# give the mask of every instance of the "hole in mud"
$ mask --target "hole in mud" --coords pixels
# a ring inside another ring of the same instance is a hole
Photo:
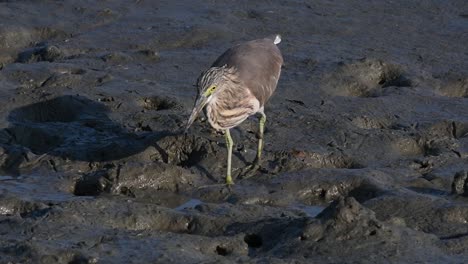
[[[323,189],[321,191],[320,189],[319,196],[320,198],[325,199],[326,199],[327,195],[327,190]]]
[[[197,222],[195,221],[190,221],[187,225],[187,231],[192,232],[190,233],[194,233],[197,227]]]
[[[350,196],[354,198],[360,203],[362,203],[371,199],[376,198],[379,194],[380,190],[376,187],[372,185],[368,184],[362,184],[362,185],[352,190],[348,193],[348,196]]]
[[[212,147],[210,141],[205,138],[181,135],[175,136],[168,136],[159,141],[156,147],[159,155],[155,155],[152,157],[156,160],[160,160],[169,164],[174,164],[178,166],[187,168],[199,165],[208,155],[212,155],[215,151]]]
[[[432,139],[431,141],[425,142],[423,146],[423,150],[424,156],[439,156],[442,152],[442,150],[438,148],[437,143],[435,143]]]
[[[157,111],[173,109],[179,108],[180,106],[175,99],[169,98],[170,97],[152,96],[154,97],[149,97],[144,99],[144,106],[143,104],[144,109],[149,110],[153,110]]]
[[[82,75],[86,73],[87,71],[84,69],[79,68],[75,69],[72,69],[70,73],[76,75]]]
[[[109,175],[107,171],[101,170],[103,171],[98,171],[90,173],[85,175],[76,182],[74,190],[74,195],[79,196],[96,196],[104,192],[109,192],[112,186],[112,182]]]
[[[180,162],[176,165],[188,168],[196,165],[203,160],[203,159],[207,153],[207,151],[206,150],[202,148],[202,149],[192,151],[192,152],[187,153],[185,158],[183,159],[181,158]]]
[[[247,234],[244,238],[245,243],[247,243],[248,247],[255,248],[259,248],[261,247],[263,243],[262,239],[259,235],[253,234]]]
[[[120,190],[120,194],[133,198],[136,198],[136,196],[132,190],[132,189],[125,186],[122,186]]]
[[[400,70],[396,68],[390,68],[383,72],[381,79],[378,83],[378,84],[382,86],[382,88],[393,86],[400,87],[411,87],[412,85],[411,81],[401,74],[402,74]]]
[[[103,190],[102,189],[97,182],[86,182],[83,180],[81,180],[76,183],[74,190],[74,195],[79,196],[95,196],[99,195]]]
[[[216,248],[216,252],[218,255],[225,256],[228,254],[228,250],[225,248],[221,246],[217,246]]]
[[[91,259],[81,255],[75,255],[71,261],[70,260],[69,264],[82,264],[95,263],[96,261],[96,259],[91,258]]]
[[[41,217],[47,214],[50,210],[49,208],[45,208],[43,209],[37,209],[37,210],[21,212],[20,214],[21,218],[32,218]]]
[[[458,139],[463,138],[468,136],[468,122],[459,122],[453,121],[455,122],[451,122],[452,130],[452,134],[454,138]]]

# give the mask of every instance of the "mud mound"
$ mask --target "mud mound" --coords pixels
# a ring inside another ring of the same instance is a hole
[[[49,46],[44,43],[40,43],[42,44],[39,44],[35,47],[24,51],[19,54],[17,60],[16,58],[16,62],[23,63],[31,63],[35,62],[44,61],[52,62],[60,59],[63,58],[64,54],[63,53],[58,47],[54,46]]]
[[[426,245],[419,250],[428,254],[424,257],[416,256],[406,249],[397,258],[401,261],[407,261],[424,259],[428,260],[440,251],[435,245],[437,241],[436,237],[420,232],[416,232],[404,227],[382,222],[377,219],[374,212],[364,207],[352,198],[344,198],[333,203],[314,219],[300,218],[291,219],[283,218],[270,219],[244,225],[234,225],[229,228],[230,232],[241,232],[247,234],[244,239],[248,242],[253,256],[260,256],[273,255],[280,258],[286,258],[299,255],[304,259],[310,261],[338,261],[352,252],[363,257],[383,246],[397,249],[401,243],[406,244],[417,243]],[[343,246],[339,249],[330,248],[330,244],[336,243]],[[367,242],[364,244],[355,243],[363,239]],[[391,245],[387,245],[385,241],[392,241]],[[353,252],[358,249],[358,252]]]

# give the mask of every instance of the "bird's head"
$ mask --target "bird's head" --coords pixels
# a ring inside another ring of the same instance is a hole
[[[226,74],[228,74],[230,70],[225,66],[220,67],[212,67],[202,73],[198,79],[197,83],[198,93],[197,97],[196,102],[186,126],[185,133],[187,131],[198,115],[205,106],[215,97],[218,92],[224,88],[226,81]]]

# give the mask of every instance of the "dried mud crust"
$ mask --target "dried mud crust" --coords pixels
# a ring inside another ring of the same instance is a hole
[[[372,4],[361,1],[268,2],[236,1],[165,1],[42,1],[0,1],[0,237],[0,263],[7,263],[419,263],[468,263],[468,257],[468,176],[467,36],[465,3],[461,0],[448,3],[440,1],[376,1]],[[267,117],[263,162],[253,178],[241,179],[243,170],[256,156],[258,120],[253,117],[231,131],[235,144],[232,163],[235,186],[225,186],[226,149],[223,136],[213,131],[202,115],[186,134],[182,133],[197,92],[193,86],[199,74],[227,48],[241,41],[274,34],[281,33],[283,40],[279,45],[285,60],[278,88],[265,108]]]

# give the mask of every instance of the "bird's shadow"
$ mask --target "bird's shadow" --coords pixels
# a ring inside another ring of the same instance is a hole
[[[110,119],[108,115],[109,110],[105,105],[82,96],[75,96],[67,95],[13,109],[8,115],[9,127],[0,131],[0,143],[5,153],[6,157],[0,170],[12,175],[18,175],[21,164],[28,160],[27,153],[29,151],[37,155],[45,154],[60,157],[66,159],[93,162],[103,162],[121,159],[141,152],[162,138],[172,133],[166,132],[149,132],[141,134],[130,132],[119,124]]]

